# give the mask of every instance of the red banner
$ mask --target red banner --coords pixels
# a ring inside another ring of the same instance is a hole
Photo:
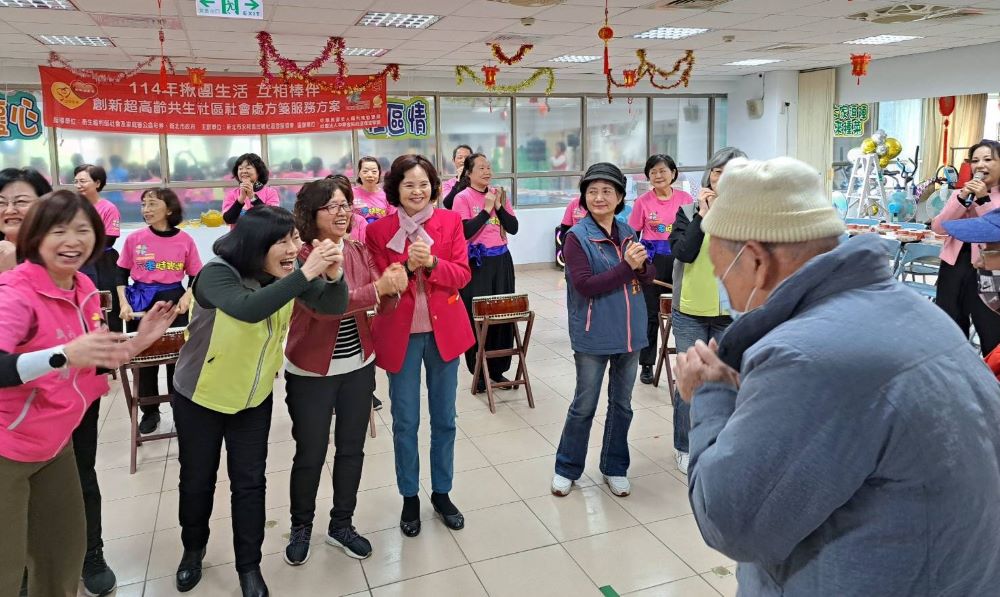
[[[352,95],[338,95],[321,90],[317,85],[299,82],[271,83],[260,77],[204,76],[202,85],[196,87],[187,76],[168,76],[164,87],[159,74],[140,74],[120,83],[101,83],[77,77],[69,70],[39,66],[42,85],[44,124],[50,127],[108,132],[205,135],[285,134],[358,129],[387,126],[385,79],[377,81],[363,93]],[[360,85],[368,79],[364,76],[350,76],[347,84]],[[316,77],[325,83],[334,84],[334,77]]]

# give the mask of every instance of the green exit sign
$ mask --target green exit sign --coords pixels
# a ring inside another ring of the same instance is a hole
[[[263,0],[195,0],[198,16],[207,16],[250,19],[263,19]]]

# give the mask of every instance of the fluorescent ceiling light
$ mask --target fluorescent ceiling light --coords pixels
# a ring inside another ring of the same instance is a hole
[[[572,63],[586,63],[598,60],[601,56],[577,55],[564,55],[551,59],[551,62]]]
[[[739,61],[727,63],[724,65],[733,66],[758,66],[780,62],[784,60],[776,59],[748,59]]]
[[[374,27],[385,27],[400,28],[423,29],[430,26],[441,18],[440,16],[432,15],[401,13],[369,12],[357,22],[357,26]]]
[[[35,39],[46,45],[79,46],[104,47],[116,47],[110,38],[95,36],[76,36],[54,35],[35,35]]]
[[[5,8],[29,8],[48,9],[71,10],[79,10],[68,0],[0,0],[0,7]]]
[[[379,57],[388,52],[388,49],[378,48],[379,49],[371,48],[345,48],[344,55],[349,56]]]
[[[658,27],[632,36],[637,39],[667,39],[672,40],[681,39],[706,32],[709,29],[701,28],[687,28],[665,27]]]
[[[923,38],[919,36],[897,35],[878,35],[844,42],[845,44],[864,45],[882,45]]]

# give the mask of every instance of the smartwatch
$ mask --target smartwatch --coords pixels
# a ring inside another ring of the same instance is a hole
[[[53,349],[48,361],[49,365],[52,369],[64,369],[68,364],[68,359],[64,351],[64,346],[59,346]]]

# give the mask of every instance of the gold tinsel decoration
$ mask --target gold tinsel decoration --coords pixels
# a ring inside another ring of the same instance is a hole
[[[535,69],[535,72],[528,78],[518,83],[509,85],[503,85],[497,84],[491,87],[487,86],[485,80],[480,76],[469,66],[460,65],[455,68],[456,83],[459,87],[465,82],[466,78],[470,79],[490,91],[496,93],[519,93],[530,87],[543,77],[547,77],[547,84],[544,94],[549,95],[554,91],[555,85],[555,74],[553,69],[548,67]]]

